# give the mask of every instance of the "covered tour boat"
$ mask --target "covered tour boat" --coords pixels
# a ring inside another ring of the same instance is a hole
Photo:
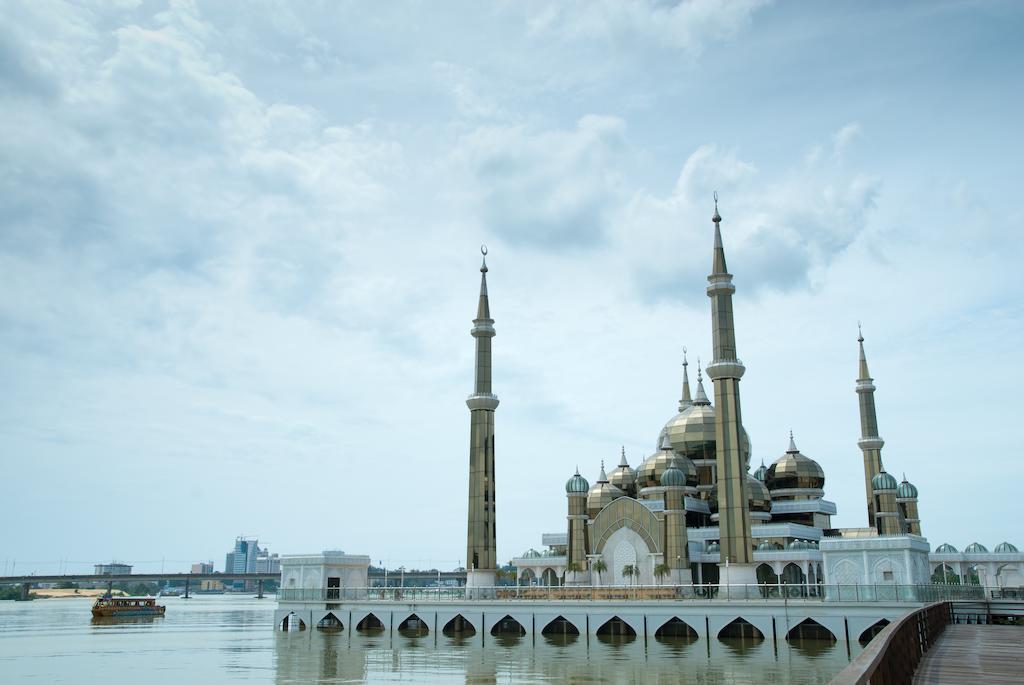
[[[166,610],[166,606],[156,604],[156,598],[152,597],[99,597],[91,608],[93,617],[102,618],[126,616],[163,616]]]

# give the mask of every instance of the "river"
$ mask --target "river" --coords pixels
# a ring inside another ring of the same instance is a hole
[[[346,630],[337,634],[308,631],[285,633],[273,631],[274,600],[225,595],[162,599],[168,608],[165,617],[93,624],[88,599],[59,599],[24,602],[0,601],[0,681],[4,683],[121,683],[200,685],[231,682],[279,683],[423,682],[428,683],[690,683],[711,684],[780,683],[801,684],[826,683],[850,661],[845,644],[815,641],[793,644],[769,639],[753,644],[736,641],[639,638],[624,642],[586,636],[556,640],[542,636],[517,638],[456,639],[434,634],[410,638],[397,634],[366,635]]]

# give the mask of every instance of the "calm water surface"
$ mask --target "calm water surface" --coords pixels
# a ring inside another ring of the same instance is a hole
[[[164,598],[168,608],[165,618],[129,619],[100,625],[92,624],[89,599],[36,600],[31,602],[0,602],[0,683],[125,683],[198,685],[241,681],[253,683],[339,683],[364,682],[495,683],[569,682],[574,683],[826,683],[850,661],[845,644],[806,641],[799,645],[767,640],[753,644],[730,641],[636,639],[621,643],[583,636],[559,641],[544,637],[490,638],[481,646],[480,635],[462,640],[432,634],[418,639],[385,633],[375,636],[346,631],[334,634],[311,631],[283,633],[272,630],[274,600],[226,596],[201,596],[190,599]]]

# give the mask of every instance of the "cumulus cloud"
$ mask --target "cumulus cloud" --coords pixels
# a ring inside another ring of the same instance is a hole
[[[752,288],[788,290],[813,286],[813,276],[844,252],[867,227],[881,189],[880,177],[861,172],[851,173],[818,157],[791,160],[789,170],[772,179],[764,179],[754,164],[739,158],[736,151],[705,144],[693,152],[684,164],[672,193],[664,198],[640,192],[622,215],[617,237],[622,249],[631,255],[640,288],[652,297],[677,297],[698,287],[706,275],[713,191],[721,192],[723,224],[730,264]],[[851,137],[849,125],[833,136],[837,141]],[[671,259],[651,260],[650,255],[672,255]]]

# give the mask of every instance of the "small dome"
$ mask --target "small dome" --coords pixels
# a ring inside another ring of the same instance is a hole
[[[611,484],[606,476],[603,461],[598,480],[590,489],[587,496],[587,512],[590,518],[594,518],[605,507],[616,499],[625,495],[625,493],[617,487]]]
[[[679,467],[679,459],[673,456],[667,469],[662,474],[660,480],[661,485],[667,487],[684,487],[687,483],[686,474]]]
[[[958,553],[958,549],[948,543],[944,543],[935,548],[935,553],[942,554],[954,553]]]
[[[776,550],[772,542],[768,540],[764,540],[756,547],[757,551],[771,551]]]
[[[649,457],[641,464],[637,471],[636,478],[636,488],[637,492],[647,487],[653,487],[661,485],[662,475],[674,458],[677,468],[682,470],[686,479],[686,485],[694,486],[698,483],[697,469],[690,459],[673,451],[667,439],[664,439],[660,450]]]
[[[587,480],[580,475],[577,468],[575,475],[568,480],[566,484],[566,492],[569,494],[586,494],[590,486]]]
[[[759,481],[763,482],[766,480],[767,468],[762,460],[761,465],[755,471],[752,476]]]
[[[1010,543],[1006,542],[1002,542],[995,547],[994,550],[995,553],[1017,553],[1019,552],[1018,548],[1014,545]]]
[[[872,479],[872,487],[874,491],[896,490],[898,486],[895,478],[883,470]]]
[[[765,481],[768,489],[772,491],[784,489],[822,489],[825,482],[825,475],[821,467],[816,461],[801,453],[796,447],[791,434],[789,448],[786,453],[772,464],[768,469],[765,475]]]
[[[523,558],[539,558],[543,555],[535,549],[531,548],[525,552],[520,556]]]
[[[630,467],[626,459],[625,451],[623,446],[619,465],[609,475],[609,482],[624,492],[628,493],[635,491],[636,481],[636,471]]]
[[[918,498],[918,491],[916,487],[907,481],[905,477],[904,478],[897,488],[897,497],[903,499],[914,499]]]
[[[717,541],[713,541],[709,543],[706,549],[706,553],[711,553],[711,554],[720,552],[720,546]]]
[[[964,551],[966,554],[979,553],[987,553],[989,552],[987,548],[979,543],[975,542],[967,546]]]
[[[748,509],[754,511],[771,512],[771,497],[768,489],[765,484],[758,480],[753,475],[747,474],[748,503]]]

